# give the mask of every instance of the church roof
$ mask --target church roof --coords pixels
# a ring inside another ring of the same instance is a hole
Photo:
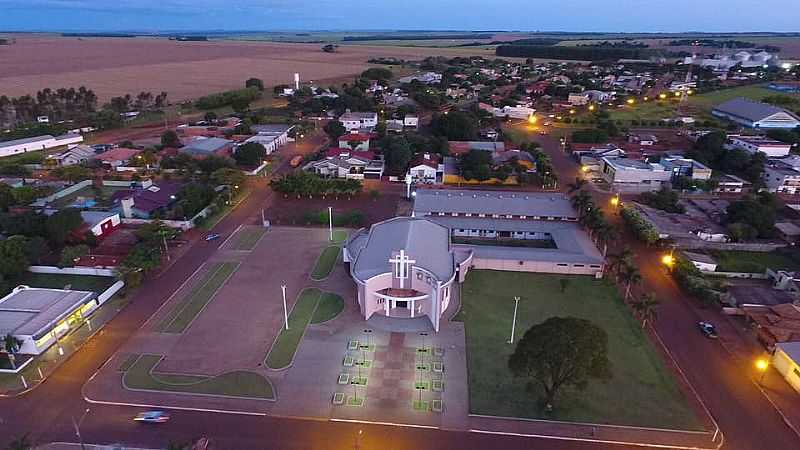
[[[441,281],[447,281],[452,278],[455,272],[455,263],[453,253],[450,247],[449,229],[426,219],[405,217],[397,217],[373,225],[369,230],[365,229],[354,236],[347,242],[347,250],[353,257],[351,272],[358,279],[363,281],[378,275],[392,271],[392,264],[388,261],[402,249],[414,261],[413,266],[422,268],[432,273]]]

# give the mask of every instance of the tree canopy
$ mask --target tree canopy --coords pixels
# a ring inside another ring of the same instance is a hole
[[[340,121],[336,120],[331,120],[325,125],[323,129],[327,133],[331,140],[335,141],[347,132],[344,126]]]
[[[167,130],[162,133],[161,138],[161,142],[162,146],[167,147],[172,147],[174,148],[181,147],[181,142],[177,134],[174,130]]]
[[[460,111],[455,111],[445,114],[439,114],[434,116],[432,123],[432,129],[436,135],[445,137],[449,140],[458,141],[465,141],[477,139],[478,135],[478,119],[473,115],[469,113]]]
[[[543,392],[544,403],[551,407],[562,388],[568,386],[583,390],[592,379],[603,380],[610,378],[611,372],[611,364],[608,358],[608,337],[604,330],[588,320],[571,317],[552,317],[539,324],[532,326],[518,343],[508,362],[509,369],[517,377],[527,379],[529,390]]]
[[[239,146],[233,156],[237,163],[244,166],[259,166],[266,156],[266,150],[262,144],[255,142],[250,142]]]
[[[245,88],[255,88],[259,91],[264,91],[264,84],[262,80],[258,78],[250,78],[245,81]]]

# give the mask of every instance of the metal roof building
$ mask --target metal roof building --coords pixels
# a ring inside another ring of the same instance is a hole
[[[794,128],[800,125],[800,119],[794,114],[784,109],[764,103],[758,102],[743,98],[736,98],[718,105],[712,109],[712,115],[722,118],[730,120],[741,125],[752,128]]]

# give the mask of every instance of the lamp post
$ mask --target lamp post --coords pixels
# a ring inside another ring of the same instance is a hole
[[[507,342],[512,345],[514,341],[515,327],[517,313],[518,305],[520,298],[519,296],[515,296],[514,299],[515,303],[513,317],[512,321],[511,336],[509,341]]]
[[[91,409],[86,408],[84,413],[78,421],[76,421],[73,415],[72,420],[75,431],[76,436],[78,439],[82,450],[86,450],[82,437],[80,430],[80,427],[82,423],[87,416]]]
[[[333,241],[333,237],[332,220],[332,207],[330,206],[328,207],[329,217],[329,238],[331,242]]]
[[[361,429],[359,429],[357,434],[356,437],[355,445],[355,449],[358,450],[360,449],[360,440],[362,433],[363,435],[363,430]]]
[[[282,293],[283,305],[284,313],[285,325],[285,329],[288,330],[289,329],[288,320],[288,316],[286,300],[286,285],[282,285],[281,287]]]

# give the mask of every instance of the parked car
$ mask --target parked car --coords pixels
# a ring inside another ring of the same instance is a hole
[[[219,234],[213,233],[208,235],[207,235],[205,239],[207,241],[212,241],[217,239],[220,238],[221,235]]]
[[[716,330],[713,324],[709,322],[703,321],[699,321],[698,325],[701,331],[707,338],[714,339],[718,338]]]
[[[135,416],[133,420],[138,422],[151,423],[163,423],[169,420],[170,416],[162,411],[148,411],[140,413]]]

